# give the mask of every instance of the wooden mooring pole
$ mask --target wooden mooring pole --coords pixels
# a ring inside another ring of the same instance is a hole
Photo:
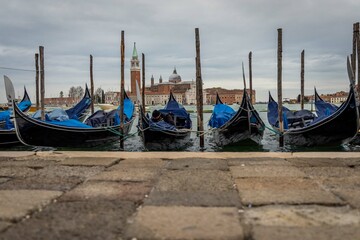
[[[43,46],[39,46],[40,64],[40,91],[41,109],[41,120],[45,120],[44,100],[45,92],[45,79],[44,62],[44,48]]]
[[[40,106],[39,93],[39,55],[37,52],[35,55],[35,64],[36,74],[35,78],[36,94],[36,110],[39,110]]]
[[[124,125],[124,67],[125,51],[124,32],[125,31],[121,31],[121,75],[120,94],[120,102],[119,100],[120,106],[120,150],[123,151],[124,149]]]
[[[360,30],[359,32],[360,25],[358,21],[357,23],[355,23],[356,42],[357,50],[357,90],[360,95],[360,60],[359,62],[360,54]]]
[[[145,116],[145,56],[143,52],[142,54],[142,104],[141,102],[142,106],[142,110]]]
[[[282,30],[280,27],[278,30],[278,42],[277,61],[278,59],[277,66],[277,81],[278,101],[278,109],[279,129],[280,133],[279,140],[279,146],[282,147],[284,146],[284,138],[283,134],[284,130],[283,121],[282,100]]]
[[[90,76],[91,92],[91,114],[95,113],[94,112],[94,90],[93,73],[93,57],[94,56],[90,55]]]
[[[195,32],[196,50],[196,89],[197,109],[197,114],[198,112],[197,119],[197,128],[199,133],[200,143],[200,149],[202,149],[203,151],[204,145],[204,137],[203,116],[203,86],[201,72],[200,50],[200,45],[199,28],[195,28]]]
[[[252,104],[254,104],[252,90],[253,89],[252,86],[252,53],[250,50],[249,55],[249,80],[250,100]]]
[[[305,51],[304,49],[301,53],[301,75],[300,73],[301,81],[301,94],[300,96],[301,110],[305,109],[304,108],[304,61]]]
[[[356,29],[357,25],[355,22],[353,25],[353,42],[352,49],[351,62],[352,70],[354,78],[355,81],[356,77],[356,63],[357,55],[356,57],[357,53],[356,51],[357,39],[357,34]]]

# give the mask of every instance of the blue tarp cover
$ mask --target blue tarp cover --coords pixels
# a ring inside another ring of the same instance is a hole
[[[168,123],[163,120],[156,122],[154,122],[150,120],[149,122],[149,126],[154,129],[161,129],[166,130],[177,131],[177,128],[173,125]]]
[[[236,111],[230,107],[224,104],[216,104],[215,106],[212,114],[209,121],[209,126],[211,126],[213,128],[219,128],[222,126],[233,117],[236,113]]]
[[[338,108],[339,107],[335,105],[330,103],[324,102],[326,101],[315,101],[315,103],[316,113],[318,117],[329,116],[335,112]]]

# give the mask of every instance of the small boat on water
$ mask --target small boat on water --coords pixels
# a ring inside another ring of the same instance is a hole
[[[119,108],[110,112],[107,112],[100,110],[91,115],[84,123],[74,119],[70,119],[61,115],[57,115],[53,116],[47,115],[44,121],[30,117],[21,112],[19,108],[15,106],[14,108],[16,133],[19,139],[23,144],[33,146],[66,147],[72,148],[85,147],[89,147],[101,145],[121,139],[119,135],[120,127]],[[125,95],[124,104],[125,122],[124,120],[123,131],[125,137],[128,134],[134,121],[134,105],[127,95]]]
[[[13,123],[11,120],[12,109],[8,109],[8,110],[0,112],[0,147],[12,146],[13,145],[20,144],[20,143],[16,135],[16,134]],[[30,109],[31,103],[30,99],[25,87],[24,88],[24,95],[22,99],[19,103],[16,103],[17,107],[18,105],[19,110],[25,113]]]
[[[182,105],[177,102],[172,92],[170,92],[169,99],[165,107],[161,109],[154,111],[151,117],[143,111],[143,106],[139,105],[139,120],[138,124],[139,134],[143,141],[145,148],[149,150],[178,150],[186,148],[191,143],[190,138],[192,123],[190,115]]]
[[[297,146],[333,145],[339,145],[350,142],[357,133],[359,129],[359,116],[353,84],[350,84],[350,90],[346,101],[332,113],[330,110],[326,113],[324,112],[316,116],[309,111],[305,110],[298,111],[293,113],[287,108],[283,107],[284,125],[284,139],[286,143]],[[268,120],[274,129],[279,129],[278,114],[278,105],[269,93],[268,114]]]
[[[265,125],[254,108],[245,89],[244,90],[242,101],[238,110],[236,111],[227,105],[222,102],[218,94],[217,95],[216,104],[213,111],[209,121],[209,125],[213,133],[215,143],[219,146],[234,145],[239,145],[260,144],[265,129]]]

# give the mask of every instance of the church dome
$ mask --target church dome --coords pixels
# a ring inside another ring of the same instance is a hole
[[[176,83],[181,82],[181,76],[177,74],[176,68],[175,67],[173,72],[169,77],[169,82]]]

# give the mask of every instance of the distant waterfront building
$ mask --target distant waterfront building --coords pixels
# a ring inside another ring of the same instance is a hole
[[[210,104],[215,104],[216,102],[216,94],[218,93],[223,103],[230,104],[236,103],[239,104],[241,103],[243,97],[244,91],[239,89],[235,89],[229,90],[218,87],[216,88],[208,88],[204,90],[207,92],[207,103]],[[255,104],[255,97],[256,91],[252,89],[252,103]],[[248,95],[250,95],[250,91],[251,90],[247,89]]]

